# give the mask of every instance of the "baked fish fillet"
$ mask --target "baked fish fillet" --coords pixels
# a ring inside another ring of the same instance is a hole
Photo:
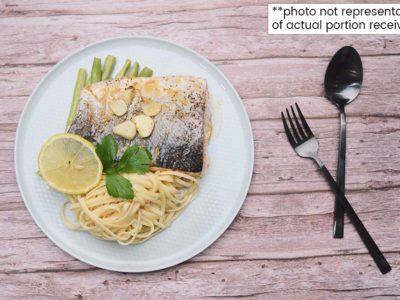
[[[153,101],[162,103],[162,108],[160,113],[153,117],[155,125],[153,132],[148,138],[142,138],[137,134],[132,141],[113,134],[119,146],[119,157],[128,147],[133,145],[146,146],[152,154],[156,168],[177,170],[194,173],[202,173],[205,151],[209,129],[208,125],[209,119],[207,107],[208,99],[208,91],[206,79],[188,76],[166,76],[164,77],[142,78],[138,77],[98,82],[87,87],[82,91],[77,116],[68,132],[78,134],[94,143],[100,142],[104,136],[113,132],[113,128],[118,124],[131,119],[136,115],[142,114],[141,102]],[[122,99],[128,106],[127,112],[121,116],[115,115],[111,109],[112,103]]]

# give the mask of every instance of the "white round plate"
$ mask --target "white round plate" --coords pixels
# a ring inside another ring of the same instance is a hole
[[[164,40],[147,37],[125,37],[98,42],[78,51],[58,63],[39,83],[33,92],[22,114],[18,127],[15,146],[15,167],[18,184],[25,203],[33,218],[44,233],[58,246],[71,255],[89,264],[106,269],[124,272],[141,272],[157,270],[178,264],[196,255],[214,242],[227,228],[237,214],[246,196],[251,180],[254,156],[252,133],[249,120],[239,96],[225,76],[208,60],[189,49]],[[141,66],[148,66],[154,70],[154,76],[167,75],[192,75],[206,78],[213,99],[212,110],[215,131],[208,147],[209,167],[200,184],[200,193],[171,226],[145,243],[138,245],[122,246],[114,242],[99,240],[85,232],[68,230],[63,224],[60,218],[60,209],[67,196],[50,189],[37,174],[37,156],[42,145],[49,136],[64,131],[78,69],[82,67],[90,72],[93,56],[105,58],[108,53],[117,57],[116,72],[121,68],[126,58],[137,60]]]

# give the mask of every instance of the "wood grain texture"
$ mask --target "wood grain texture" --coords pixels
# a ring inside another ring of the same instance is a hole
[[[18,299],[15,295],[15,286],[30,299],[41,299],[41,295],[51,298],[82,299],[88,298],[93,299],[123,299],[132,297],[140,299],[212,298],[235,297],[263,299],[270,298],[276,299],[287,298],[326,298],[343,299],[344,295],[351,293],[354,298],[381,296],[395,297],[398,293],[398,283],[400,276],[394,272],[385,277],[385,281],[380,281],[381,275],[377,274],[371,264],[368,256],[364,255],[358,256],[349,255],[338,257],[328,257],[294,260],[239,260],[223,262],[204,262],[198,263],[190,262],[162,271],[139,275],[115,273],[90,268],[83,270],[73,270],[66,272],[35,272],[0,274],[0,279],[3,284],[3,296],[12,299]],[[344,273],[333,282],[331,277],[336,271],[338,263]],[[399,257],[389,253],[388,257],[395,267],[400,265]],[[315,279],[315,273],[320,273],[319,277]]]
[[[107,1],[58,0],[52,1],[2,0],[0,4],[0,207],[0,299],[119,299],[123,298],[146,299],[228,298],[289,299],[400,298],[400,198],[400,138],[400,76],[400,35],[321,36],[267,35],[267,1],[253,0],[179,1],[175,0]],[[18,190],[13,165],[14,139],[18,121],[28,97],[39,80],[61,59],[78,49],[101,39],[129,35],[150,35],[165,38],[192,48],[214,62],[232,82],[242,97],[251,121],[255,143],[255,167],[250,192],[239,214],[226,232],[210,247],[189,261],[165,270],[143,274],[124,274],[100,270],[77,260],[62,251],[43,235],[25,208]],[[323,96],[323,76],[331,55],[343,45],[354,45],[362,56],[365,72],[362,94],[348,108],[347,173],[347,196],[392,265],[394,271],[384,276],[379,273],[354,229],[346,218],[345,239],[336,241],[331,238],[332,211],[334,198],[325,182],[311,162],[298,158],[288,144],[279,117],[280,111],[295,102],[300,104],[320,143],[321,157],[335,174],[338,137],[338,111]]]

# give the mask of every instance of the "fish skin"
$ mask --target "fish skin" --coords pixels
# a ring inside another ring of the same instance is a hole
[[[133,145],[145,146],[152,154],[155,168],[176,170],[194,173],[202,173],[207,141],[206,133],[209,125],[208,98],[208,91],[206,79],[189,76],[166,76],[162,77],[143,78],[138,77],[104,81],[89,85],[82,91],[77,116],[68,131],[80,135],[95,144],[101,141],[103,137],[111,133],[115,125],[119,124],[142,112],[140,102],[150,100],[162,103],[162,111],[154,117],[155,127],[151,135],[147,138],[142,138],[138,135],[131,141],[113,134],[119,146],[118,157],[129,147]],[[120,99],[121,91],[132,89],[133,97],[126,114],[120,117],[113,114],[109,106],[111,102]]]

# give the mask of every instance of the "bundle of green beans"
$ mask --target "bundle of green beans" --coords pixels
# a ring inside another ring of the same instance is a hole
[[[103,80],[107,80],[112,79],[112,73],[114,69],[116,61],[115,56],[107,55],[104,64],[104,68],[102,69],[101,59],[96,57],[93,60],[92,67],[89,80],[87,82],[87,74],[86,69],[82,68],[79,69],[74,89],[72,101],[69,114],[66,125],[66,132],[70,126],[71,126],[77,115],[81,91],[88,84],[92,84]],[[153,74],[153,70],[147,67],[140,70],[139,62],[134,62],[131,68],[131,60],[127,58],[122,68],[115,77],[115,79],[120,79],[124,77],[151,77]]]

